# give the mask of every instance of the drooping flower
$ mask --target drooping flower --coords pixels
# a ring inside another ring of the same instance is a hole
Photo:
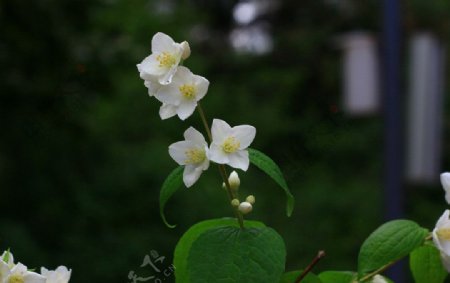
[[[137,65],[138,70],[140,73],[140,77],[146,81],[152,82],[156,78],[158,83],[164,85],[171,83],[173,75],[174,75],[181,60],[189,57],[190,53],[190,48],[188,42],[177,43],[169,36],[163,33],[159,32],[152,37],[152,54],[144,59],[141,63]]]
[[[435,245],[438,249],[440,251],[441,257],[442,262],[447,271],[450,272],[450,221],[449,217],[450,213],[450,210],[445,210],[442,216],[438,220],[434,229],[432,233],[433,241]]]
[[[207,156],[208,150],[208,146],[202,134],[191,126],[184,133],[185,140],[174,143],[169,146],[169,154],[179,165],[183,165],[185,166],[183,174],[183,181],[186,187],[191,187],[199,178],[203,171],[207,170],[209,167],[209,160]]]
[[[163,103],[163,105],[160,110],[160,115],[162,119],[165,119],[174,116],[176,113],[180,119],[184,120],[190,116],[194,111],[199,100],[205,96],[209,86],[209,81],[205,78],[201,76],[195,75],[186,67],[180,66],[173,77],[172,84],[160,86],[155,95],[156,98]]]
[[[446,173],[442,173],[440,176],[441,183],[445,192],[445,198],[448,204],[450,204],[450,173],[448,172],[444,172]]]
[[[10,283],[45,283],[47,279],[43,276],[37,273],[28,270],[26,266],[20,263],[19,263],[13,267],[8,273],[4,280],[6,280],[3,282]]]
[[[71,275],[71,270],[69,270],[64,266],[60,266],[55,269],[57,270],[48,270],[44,267],[41,268],[41,275],[45,276],[47,279],[46,278],[46,283],[68,283],[70,279]]]
[[[243,125],[232,127],[224,121],[219,119],[214,119],[212,125],[211,131],[213,140],[209,152],[209,158],[210,160],[220,164],[227,164],[232,167],[247,171],[249,164],[248,147],[254,139],[257,130],[252,126],[248,125]]]

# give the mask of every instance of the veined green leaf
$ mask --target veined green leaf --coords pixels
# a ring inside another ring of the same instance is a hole
[[[260,169],[268,175],[284,190],[287,197],[287,206],[286,208],[288,217],[291,216],[294,208],[294,198],[290,191],[281,171],[278,165],[269,157],[263,153],[257,150],[250,148],[248,148],[250,162]]]
[[[441,261],[440,254],[436,247],[431,245],[424,245],[414,250],[410,255],[410,268],[413,276],[416,283],[443,283],[447,275],[447,271],[445,270]]]

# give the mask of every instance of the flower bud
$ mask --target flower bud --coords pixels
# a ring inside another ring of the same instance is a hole
[[[256,201],[254,196],[253,195],[249,195],[248,197],[247,195],[246,202],[248,202],[253,205],[255,202]]]
[[[243,214],[247,214],[251,212],[252,210],[252,204],[248,202],[243,202],[239,204],[238,210]]]
[[[181,43],[182,49],[183,49],[182,58],[184,60],[188,58],[190,56],[191,52],[190,47],[187,41],[185,41]]]
[[[231,202],[231,205],[234,207],[239,207],[240,203],[241,202],[237,199],[233,199]]]
[[[231,188],[231,189],[236,190],[239,188],[240,184],[240,180],[238,175],[236,171],[232,171],[228,179],[229,184]]]

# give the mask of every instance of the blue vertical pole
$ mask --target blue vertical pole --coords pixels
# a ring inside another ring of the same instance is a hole
[[[400,28],[400,13],[399,0],[383,0],[383,33],[382,48],[383,56],[382,69],[384,88],[384,131],[385,139],[384,176],[385,214],[386,221],[403,217],[404,203],[403,199],[404,193],[402,186],[403,161],[402,142],[403,133],[401,93],[400,80]],[[394,282],[399,283],[405,282],[404,263],[400,262],[392,267],[387,274]]]

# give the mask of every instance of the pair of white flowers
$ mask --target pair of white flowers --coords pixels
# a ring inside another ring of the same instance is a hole
[[[176,115],[183,120],[191,116],[195,109],[199,100],[203,98],[206,94],[209,86],[209,82],[206,78],[194,74],[186,67],[180,66],[181,62],[190,56],[190,48],[188,42],[177,43],[169,36],[163,33],[159,32],[152,37],[152,54],[145,58],[137,67],[141,77],[144,81],[144,85],[148,88],[149,95],[154,97],[162,103],[159,112],[161,119],[167,119]]]
[[[68,283],[70,279],[71,274],[71,270],[69,270],[64,266],[60,266],[55,270],[48,270],[42,266],[41,270],[41,274],[31,271],[22,263],[14,263],[14,259],[13,255],[9,251],[5,251],[0,259],[0,283]]]
[[[434,243],[439,250],[441,255],[442,262],[447,271],[450,272],[450,214],[450,210],[447,209],[439,219],[432,233]],[[450,204],[450,172],[446,172],[441,174],[440,179],[445,192],[445,198],[448,204]]]
[[[220,164],[226,164],[232,167],[246,171],[249,166],[249,157],[247,149],[255,138],[256,130],[253,126],[247,125],[243,125],[232,127],[224,121],[219,119],[214,119],[211,127],[212,141],[210,147],[201,133],[192,127],[188,128],[184,133],[185,140],[174,143],[169,146],[169,155],[180,165],[184,165],[183,180],[186,187],[192,186],[199,178],[203,171],[208,170],[210,161]]]

